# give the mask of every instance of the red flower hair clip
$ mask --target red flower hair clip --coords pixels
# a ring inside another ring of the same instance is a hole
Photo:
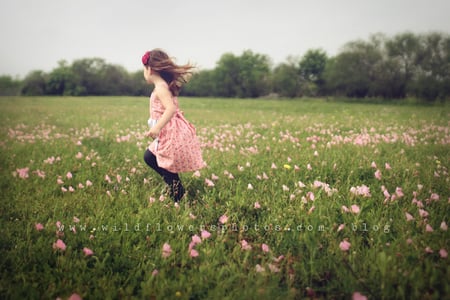
[[[142,57],[142,62],[144,66],[147,65],[150,57],[150,51],[147,51]]]

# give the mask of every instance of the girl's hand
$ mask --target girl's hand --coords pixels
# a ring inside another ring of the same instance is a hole
[[[156,128],[156,126],[152,127],[145,135],[147,137],[151,137],[152,139],[156,139],[158,136],[160,132],[160,130]]]

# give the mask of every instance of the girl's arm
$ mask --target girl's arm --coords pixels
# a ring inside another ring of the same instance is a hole
[[[151,101],[151,97],[149,100],[149,118],[152,118]]]
[[[159,134],[162,129],[170,120],[175,114],[177,110],[172,98],[172,94],[167,86],[157,86],[154,91],[156,95],[160,100],[165,109],[163,114],[158,120],[155,126],[154,125],[147,134],[155,139]]]

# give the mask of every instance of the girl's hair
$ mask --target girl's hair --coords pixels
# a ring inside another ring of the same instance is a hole
[[[176,65],[173,61],[163,50],[159,49],[155,49],[150,51],[146,52],[142,58],[142,62],[145,66],[149,66],[150,68],[156,72],[165,80],[168,85],[170,90],[174,96],[177,96],[183,84],[187,83],[192,73],[193,66],[189,64],[183,65]]]

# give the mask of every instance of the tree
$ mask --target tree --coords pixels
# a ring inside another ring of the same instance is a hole
[[[14,79],[10,76],[0,76],[0,96],[16,96],[20,94],[21,85],[21,81],[19,80]]]
[[[273,71],[273,91],[281,96],[293,98],[294,97],[301,96],[301,81],[302,79],[299,75],[299,71],[297,67],[298,63],[290,56],[287,63],[282,63],[277,66]]]
[[[380,76],[380,69],[379,65],[383,60],[383,55],[381,49],[380,36],[373,36],[370,42],[366,42],[361,40],[347,43],[342,52],[336,56],[332,63],[326,68],[325,77],[327,84],[327,90],[333,91],[337,94],[342,94],[349,97],[360,97],[374,96],[376,88],[374,84]]]
[[[406,32],[395,36],[391,39],[386,41],[386,49],[388,57],[392,60],[392,64],[396,64],[400,75],[398,87],[399,89],[394,97],[404,98],[406,95],[414,75],[417,71],[416,65],[420,60],[419,53],[420,45],[420,41],[418,37],[412,33]]]
[[[68,66],[66,61],[63,60],[58,63],[58,67],[50,72],[47,78],[46,89],[46,94],[53,95],[77,95],[76,89],[77,87],[77,83],[75,79],[70,66]]]
[[[38,71],[33,71],[28,74],[23,81],[23,85],[21,93],[22,95],[31,96],[38,96],[45,95],[46,91],[46,75],[44,72],[37,70]]]
[[[226,97],[237,97],[242,94],[240,86],[240,78],[239,76],[240,72],[239,59],[234,54],[230,53],[226,53],[221,56],[214,71],[214,80],[217,84],[216,89],[217,96]]]
[[[216,85],[214,74],[214,70],[203,70],[195,73],[189,81],[182,89],[180,95],[187,96],[197,96],[202,97],[215,96],[217,95],[216,90],[217,83]]]
[[[130,74],[129,73],[130,79],[131,95],[137,96],[141,96],[143,95],[148,96],[150,93],[150,89],[147,83],[145,82],[142,71],[137,71]]]
[[[417,74],[413,84],[416,95],[428,101],[433,101],[437,99],[444,99],[450,96],[450,37],[448,34],[434,33],[420,36],[420,45]]]
[[[104,71],[105,65],[105,61],[100,58],[90,58],[88,59],[82,59],[74,61],[72,65],[72,71],[78,86],[77,95],[104,95],[107,91],[104,85],[101,75]]]
[[[270,65],[270,61],[268,57],[260,54],[256,54],[249,50],[248,50],[238,57],[231,53],[224,54],[218,62],[213,76],[216,83],[216,91],[218,96],[229,97],[239,97],[243,98],[248,97],[259,97],[269,92]]]
[[[262,96],[268,94],[270,89],[269,81],[270,73],[270,59],[265,55],[254,53],[249,50],[243,52],[239,59],[240,64],[239,79],[241,87],[241,94],[237,97],[248,97],[253,98]]]
[[[299,71],[304,81],[307,88],[303,90],[309,91],[308,94],[312,95],[321,94],[323,89],[324,83],[324,78],[323,76],[328,58],[326,53],[320,49],[311,49],[313,50],[308,50],[301,60],[299,64]]]

